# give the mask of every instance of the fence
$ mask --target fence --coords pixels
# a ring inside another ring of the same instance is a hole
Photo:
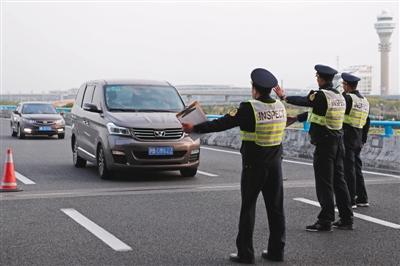
[[[400,121],[388,121],[372,120],[371,122],[371,126],[373,127],[384,128],[384,135],[385,137],[389,137],[394,135],[394,128],[400,128]],[[15,110],[16,106],[12,105],[0,105],[0,111],[11,111]],[[57,112],[61,113],[69,113],[71,110],[71,108],[63,108],[60,107],[56,108]],[[212,115],[207,115],[207,116],[209,120],[216,119],[220,117],[222,117],[222,115],[214,115],[210,114]],[[304,121],[303,126],[304,131],[308,131],[310,126],[309,122],[305,122]]]

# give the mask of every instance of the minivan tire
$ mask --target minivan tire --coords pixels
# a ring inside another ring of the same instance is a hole
[[[104,151],[103,147],[100,145],[99,145],[97,153],[97,165],[98,173],[101,178],[101,179],[105,179],[105,180],[113,178],[112,177],[112,172],[108,169]]]
[[[180,172],[183,177],[193,177],[195,176],[197,172],[197,168],[182,168],[184,169],[180,169]]]
[[[78,149],[77,141],[75,139],[73,149],[73,163],[75,167],[80,168],[84,168],[86,166],[87,162],[86,160],[79,156],[77,151]]]

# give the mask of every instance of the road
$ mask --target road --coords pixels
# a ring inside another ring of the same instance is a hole
[[[222,148],[205,146],[201,150],[200,172],[193,178],[182,178],[178,172],[121,172],[111,181],[102,180],[97,176],[95,166],[89,165],[84,169],[77,169],[72,164],[69,128],[65,140],[38,138],[21,140],[11,137],[7,120],[0,121],[1,162],[4,162],[6,147],[12,147],[16,170],[19,174],[18,187],[23,188],[22,192],[0,194],[0,265],[231,265],[228,259],[229,253],[234,252],[240,204],[239,186],[241,166],[241,158],[237,151]],[[399,265],[400,257],[400,176],[375,172],[365,174],[371,207],[356,209],[355,230],[349,231],[335,230],[331,233],[309,233],[304,230],[305,226],[315,221],[319,208],[311,204],[316,201],[312,166],[309,162],[285,161],[283,165],[285,180],[285,208],[287,223],[287,241],[284,265]],[[254,242],[257,264],[269,264],[258,256],[266,246],[268,235],[266,214],[261,195],[258,200]],[[21,175],[29,180],[21,179]]]

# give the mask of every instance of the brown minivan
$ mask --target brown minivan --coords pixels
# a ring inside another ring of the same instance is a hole
[[[165,170],[180,170],[181,175],[187,177],[195,176],[199,165],[200,147],[200,140],[194,140],[182,130],[182,126],[175,115],[184,108],[184,104],[177,90],[167,82],[136,80],[125,81],[121,80],[97,80],[84,83],[79,90],[71,114],[72,127],[71,144],[73,155],[73,162],[76,167],[85,167],[88,161],[97,164],[99,177],[106,179],[111,177],[115,170],[122,167],[143,168]]]

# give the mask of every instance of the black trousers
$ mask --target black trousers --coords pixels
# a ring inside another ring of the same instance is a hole
[[[368,202],[368,198],[365,185],[364,178],[362,172],[362,162],[360,156],[361,148],[356,148],[354,149],[347,147],[345,149],[345,159],[344,163],[345,171],[345,176],[349,191],[351,200],[353,205],[358,202],[365,203],[363,202]]]
[[[327,140],[321,143],[317,143],[314,154],[314,159],[313,163],[315,176],[317,197],[321,206],[321,210],[318,216],[319,223],[330,223],[335,220],[334,205],[334,195],[336,199],[336,204],[339,211],[339,215],[342,220],[346,222],[352,222],[353,213],[351,207],[350,195],[345,181],[343,168],[344,146],[342,138],[338,137]]]
[[[254,258],[253,240],[253,236],[257,198],[260,192],[263,194],[265,205],[267,212],[270,235],[269,234],[268,250],[271,254],[279,256],[283,255],[285,243],[285,217],[283,207],[283,189],[281,164],[282,160],[280,156],[267,164],[250,165],[243,163],[243,167],[241,181],[241,191],[242,201],[240,214],[239,229],[236,241],[239,256],[243,258]]]

